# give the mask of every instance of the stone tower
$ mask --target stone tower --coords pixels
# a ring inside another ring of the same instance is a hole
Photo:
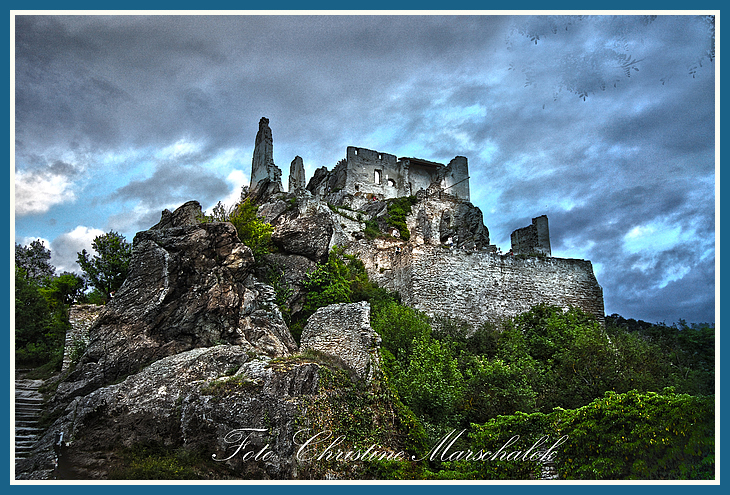
[[[252,192],[259,188],[259,183],[268,179],[265,183],[269,193],[274,193],[282,190],[281,181],[281,170],[274,164],[273,157],[273,139],[268,118],[262,117],[259,123],[259,129],[256,137],[252,163],[250,188]]]
[[[292,162],[290,168],[288,192],[292,193],[298,191],[306,189],[306,183],[305,172],[302,159],[300,156],[296,156]]]
[[[543,254],[547,256],[551,256],[551,249],[549,233],[548,219],[546,215],[542,215],[532,219],[532,224],[526,227],[518,229],[512,232],[511,239],[512,250],[514,255],[523,254],[527,255],[534,254]]]

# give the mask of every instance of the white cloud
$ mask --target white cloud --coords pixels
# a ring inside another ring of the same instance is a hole
[[[44,246],[48,249],[50,249],[50,243],[47,239],[39,237],[33,236],[27,236],[20,238],[16,238],[15,242],[23,246],[29,246],[32,242],[36,240],[40,240]]]
[[[89,252],[93,253],[92,243],[95,237],[102,235],[106,232],[98,229],[82,226],[77,226],[74,230],[60,235],[53,240],[50,245],[52,257],[51,262],[56,268],[58,273],[65,271],[80,273],[82,272],[76,262],[77,258],[77,253],[85,249]]]
[[[683,242],[691,242],[694,232],[684,232],[680,225],[675,225],[665,222],[654,222],[648,224],[634,226],[624,237],[624,242],[623,246],[624,250],[632,254],[647,253],[653,253],[668,250]]]
[[[240,170],[234,170],[226,177],[226,182],[231,185],[230,193],[220,201],[229,209],[240,201],[241,191],[242,187],[249,184],[249,176]],[[214,204],[204,209],[208,214],[215,204]]]
[[[45,173],[31,173],[19,171],[15,173],[15,213],[20,216],[47,212],[53,205],[75,200],[75,195],[71,189],[72,184],[65,176]]]
[[[177,140],[177,142],[162,149],[159,154],[160,158],[173,159],[178,159],[187,155],[192,155],[201,151],[202,147],[201,143],[196,143],[183,139]]]

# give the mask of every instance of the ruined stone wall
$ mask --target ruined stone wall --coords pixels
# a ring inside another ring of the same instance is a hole
[[[395,155],[357,147],[347,147],[347,168],[346,191],[351,194],[361,193],[365,194],[370,193],[389,198],[409,195],[407,188],[407,177]]]
[[[542,215],[532,219],[532,224],[526,227],[518,229],[512,232],[511,237],[511,246],[512,250],[515,255],[540,253],[551,256],[551,247],[549,233],[548,219],[546,215]]]
[[[89,342],[89,330],[99,315],[104,306],[98,305],[86,304],[84,305],[74,305],[69,308],[69,321],[72,327],[67,331],[64,346],[64,352],[62,368],[63,373],[71,366],[71,355],[76,342],[82,342],[85,347]]]
[[[526,311],[536,304],[543,303],[564,307],[575,306],[604,322],[603,292],[594,275],[590,261],[575,259],[547,258],[522,258],[498,255],[490,252],[455,249],[426,245],[401,247],[400,253],[395,252],[399,244],[392,242],[375,243],[369,248],[362,242],[357,249],[371,277],[382,286],[400,293],[404,303],[433,316],[438,314],[463,319],[476,326],[488,320],[497,323],[501,319],[510,318]]]

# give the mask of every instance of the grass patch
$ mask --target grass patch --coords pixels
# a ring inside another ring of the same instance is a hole
[[[130,448],[125,448],[120,451],[121,465],[110,470],[108,479],[119,480],[190,480],[211,479],[211,474],[215,475],[214,471],[218,471],[225,466],[217,466],[201,453],[192,452],[182,448],[174,448],[162,446],[156,443],[137,444]],[[227,477],[231,474],[227,472],[218,474]]]
[[[222,380],[216,380],[201,388],[200,393],[203,395],[219,396],[224,394],[238,392],[248,390],[257,390],[263,386],[262,384],[244,375],[234,375]]]

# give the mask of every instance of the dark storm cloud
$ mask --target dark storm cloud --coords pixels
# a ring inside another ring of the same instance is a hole
[[[183,199],[196,199],[202,203],[209,203],[228,194],[229,187],[224,180],[211,176],[209,172],[201,167],[190,165],[168,164],[158,166],[152,176],[143,180],[135,180],[120,188],[112,194],[111,199],[131,200],[144,206],[155,208],[177,202]]]
[[[364,100],[370,104],[365,111],[382,111],[385,102],[377,101],[388,86],[437,62],[456,68],[464,59],[464,43],[475,47],[489,37],[487,27],[502,21],[476,18],[450,20],[433,17],[400,18],[386,17],[169,17],[48,17],[19,16],[16,21],[17,121],[21,150],[68,141],[87,146],[159,143],[189,132],[221,145],[240,138],[240,131],[249,115],[269,114],[281,122],[288,113],[307,115],[335,130],[339,119],[333,118],[331,101]],[[49,123],[56,124],[52,134],[36,132]],[[328,136],[315,126],[312,135]],[[346,118],[346,112],[334,112]]]

